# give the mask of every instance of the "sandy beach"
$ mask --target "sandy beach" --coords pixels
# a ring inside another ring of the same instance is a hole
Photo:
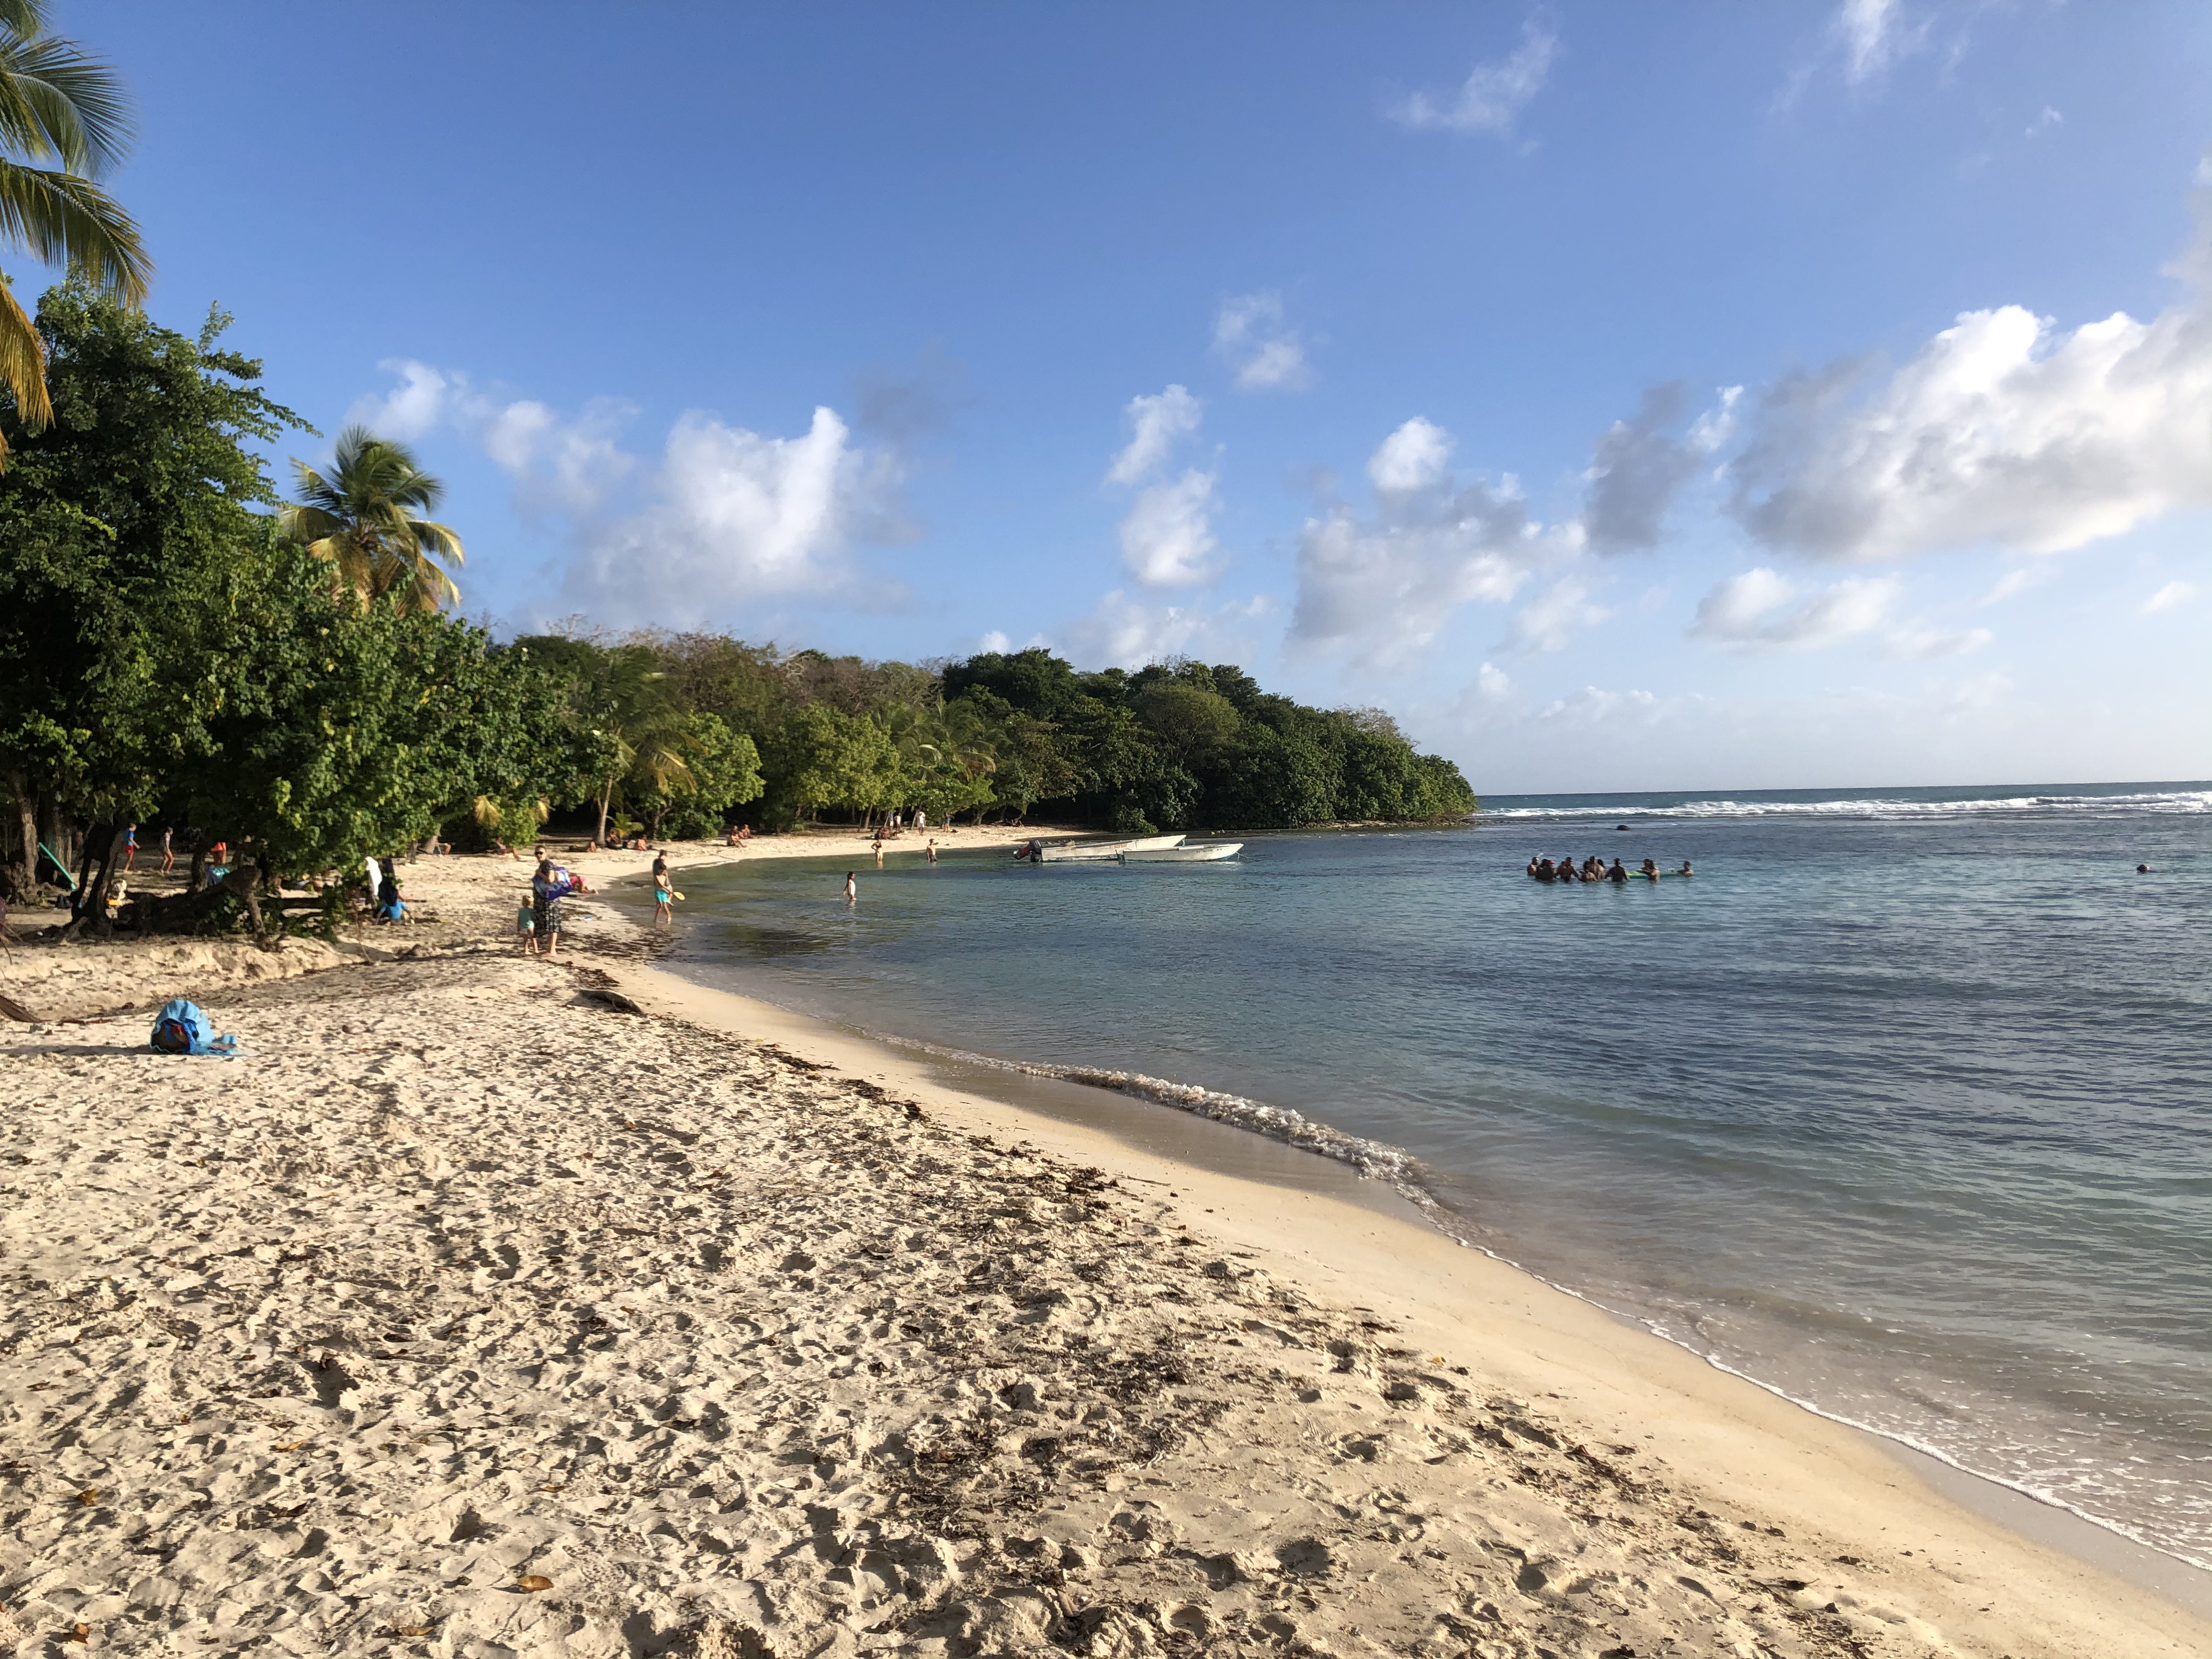
[[[1868,1442],[1376,1204],[1171,1162],[1101,1128],[958,1091],[899,1053],[654,969],[647,936],[614,905],[585,902],[557,963],[519,955],[511,930],[526,864],[429,857],[402,872],[423,924],[329,944],[27,947],[0,957],[0,988],[32,1019],[0,1022],[6,1100],[0,1240],[0,1641],[8,1651],[695,1655],[1296,1653],[1647,1659],[1654,1656],[2179,1656],[2212,1653],[2212,1625],[1949,1502]],[[172,1060],[147,1048],[148,1007],[189,993],[241,1041],[238,1059]],[[873,865],[860,837],[757,842],[737,857],[834,855]],[[647,854],[562,854],[597,885],[643,872]]]

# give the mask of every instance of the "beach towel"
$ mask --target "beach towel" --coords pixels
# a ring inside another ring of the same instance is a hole
[[[181,1055],[216,1055],[230,1058],[236,1051],[236,1037],[231,1034],[215,1035],[206,1013],[187,1000],[175,998],[166,1004],[158,1014],[150,1039],[151,1046],[161,1052]]]

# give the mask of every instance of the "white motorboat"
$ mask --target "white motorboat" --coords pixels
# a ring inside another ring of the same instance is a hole
[[[1124,863],[1192,863],[1216,861],[1234,857],[1241,852],[1243,843],[1198,843],[1161,848],[1133,848],[1118,855]]]
[[[1133,852],[1148,853],[1169,850],[1180,847],[1185,838],[1179,834],[1104,842],[1060,842],[1057,843],[1035,842],[1031,856],[1036,862],[1110,861]]]

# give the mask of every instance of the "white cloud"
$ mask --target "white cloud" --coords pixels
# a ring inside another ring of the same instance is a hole
[[[1510,135],[1516,118],[1543,87],[1557,52],[1557,37],[1532,17],[1524,26],[1521,46],[1506,58],[1477,64],[1455,94],[1442,100],[1418,91],[1389,111],[1392,118],[1408,128]]]
[[[526,508],[548,504],[570,514],[581,515],[594,511],[636,466],[636,459],[620,448],[616,439],[622,425],[636,413],[633,406],[617,399],[595,399],[575,419],[564,418],[543,402],[522,399],[507,404],[487,418],[481,432],[483,448],[492,460],[517,481],[518,493]]]
[[[1881,628],[1900,586],[1896,577],[1849,579],[1809,593],[1770,568],[1757,568],[1718,583],[1701,599],[1690,634],[1732,648],[1759,650],[1806,650],[1817,648]]]
[[[1659,544],[1664,515],[1679,489],[1731,434],[1741,386],[1721,388],[1714,405],[1699,416],[1683,437],[1676,437],[1686,402],[1684,386],[1677,382],[1647,390],[1637,416],[1616,422],[1598,440],[1586,478],[1589,485],[1583,518],[1590,546],[1600,552],[1644,551]]]
[[[1845,77],[1855,85],[1884,70],[1893,59],[1913,51],[1925,36],[1925,25],[1909,25],[1899,0],[1844,0],[1833,20],[1832,27],[1842,41],[1846,56]]]
[[[2032,140],[2048,130],[2063,125],[2064,121],[2063,114],[2054,106],[2045,105],[2036,119],[2025,131],[2024,136]]]
[[[2046,562],[2021,567],[2008,572],[1994,585],[1980,602],[1983,606],[1995,605],[2045,583],[2057,574],[2056,565]]]
[[[1216,474],[1191,469],[1174,481],[1151,485],[1140,491],[1121,524],[1120,537],[1125,564],[1140,582],[1154,586],[1188,586],[1206,581],[1218,572],[1214,558],[1218,545],[1211,527]]]
[[[1924,622],[1914,621],[1893,628],[1888,634],[1882,654],[1893,659],[1906,660],[1930,660],[1966,654],[1988,646],[1995,637],[1990,628],[1979,627],[1964,630],[1945,631]]]
[[[1062,643],[1068,657],[1080,668],[1135,667],[1182,655],[1203,655],[1213,660],[1246,659],[1253,653],[1254,643],[1245,625],[1268,616],[1274,607],[1265,595],[1216,607],[1145,604],[1116,589],[1104,595],[1091,613],[1062,629]]]
[[[2212,179],[2200,167],[2195,240],[2172,269],[2187,285],[2183,298],[2147,324],[2120,313],[2065,333],[2016,305],[1964,313],[1871,392],[1854,364],[1790,376],[1762,394],[1751,440],[1735,464],[1735,513],[1763,544],[1828,560],[1872,562],[1991,544],[2029,552],[2060,551],[2111,536],[2176,507],[2212,506]]]
[[[398,376],[401,384],[382,395],[366,394],[356,400],[347,411],[345,423],[364,425],[377,436],[404,442],[416,442],[449,420],[480,418],[483,401],[471,392],[467,376],[456,371],[445,370],[410,359],[380,360],[378,368]]]
[[[686,413],[672,428],[650,482],[651,502],[634,514],[585,526],[568,585],[573,592],[615,617],[692,622],[721,614],[735,603],[764,595],[860,596],[846,555],[855,539],[887,539],[898,527],[900,471],[894,456],[854,447],[847,424],[828,407],[817,407],[806,434],[791,438],[765,436],[696,412]]]
[[[1418,416],[1403,423],[1380,443],[1366,468],[1374,495],[1372,514],[1363,517],[1345,502],[1330,502],[1303,527],[1297,556],[1298,589],[1290,638],[1316,650],[1347,650],[1359,663],[1383,668],[1402,665],[1422,653],[1460,605],[1474,601],[1510,602],[1536,569],[1580,550],[1581,535],[1577,525],[1547,532],[1531,520],[1517,483],[1509,474],[1494,487],[1479,478],[1460,488],[1451,468],[1452,440],[1443,429]]]
[[[978,653],[988,654],[1001,654],[1008,653],[1012,648],[1012,641],[1009,635],[1001,630],[993,629],[982,635],[977,643]]]
[[[1224,303],[1216,315],[1213,334],[1214,349],[1235,365],[1236,384],[1243,390],[1302,390],[1311,383],[1311,374],[1298,332],[1287,325],[1281,295],[1271,289],[1231,298]]]
[[[2176,580],[2166,583],[2142,605],[2142,614],[2153,615],[2185,605],[2196,598],[2199,590],[2195,584],[2184,580]]]
[[[1129,443],[1115,457],[1107,474],[1108,482],[1124,484],[1137,483],[1164,464],[1177,440],[1197,430],[1202,417],[1203,404],[1180,384],[1170,384],[1159,394],[1134,397],[1124,410],[1133,432]]]
[[[1590,601],[1589,585],[1580,577],[1572,574],[1564,576],[1522,606],[1515,617],[1510,635],[1510,642],[1526,651],[1552,653],[1563,649],[1575,632],[1607,619],[1613,612]]]

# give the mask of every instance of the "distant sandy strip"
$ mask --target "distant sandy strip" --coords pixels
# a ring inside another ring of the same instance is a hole
[[[333,952],[81,946],[0,956],[0,990],[46,1018],[131,1000],[142,1012],[0,1030],[0,1651],[496,1655],[1395,1654],[1502,1659],[1963,1654],[2026,1659],[2212,1655],[2212,1625],[1949,1504],[1869,1443],[1382,1207],[1169,1162],[1106,1133],[948,1089],[923,1061],[643,965],[637,928],[604,904],[575,925],[574,963],[521,958],[507,942],[523,871],[504,860],[412,863],[405,884],[439,922]],[[192,991],[243,1043],[240,1060],[172,1060],[147,1049],[144,1005]],[[643,870],[639,854],[568,859],[599,881]]]

